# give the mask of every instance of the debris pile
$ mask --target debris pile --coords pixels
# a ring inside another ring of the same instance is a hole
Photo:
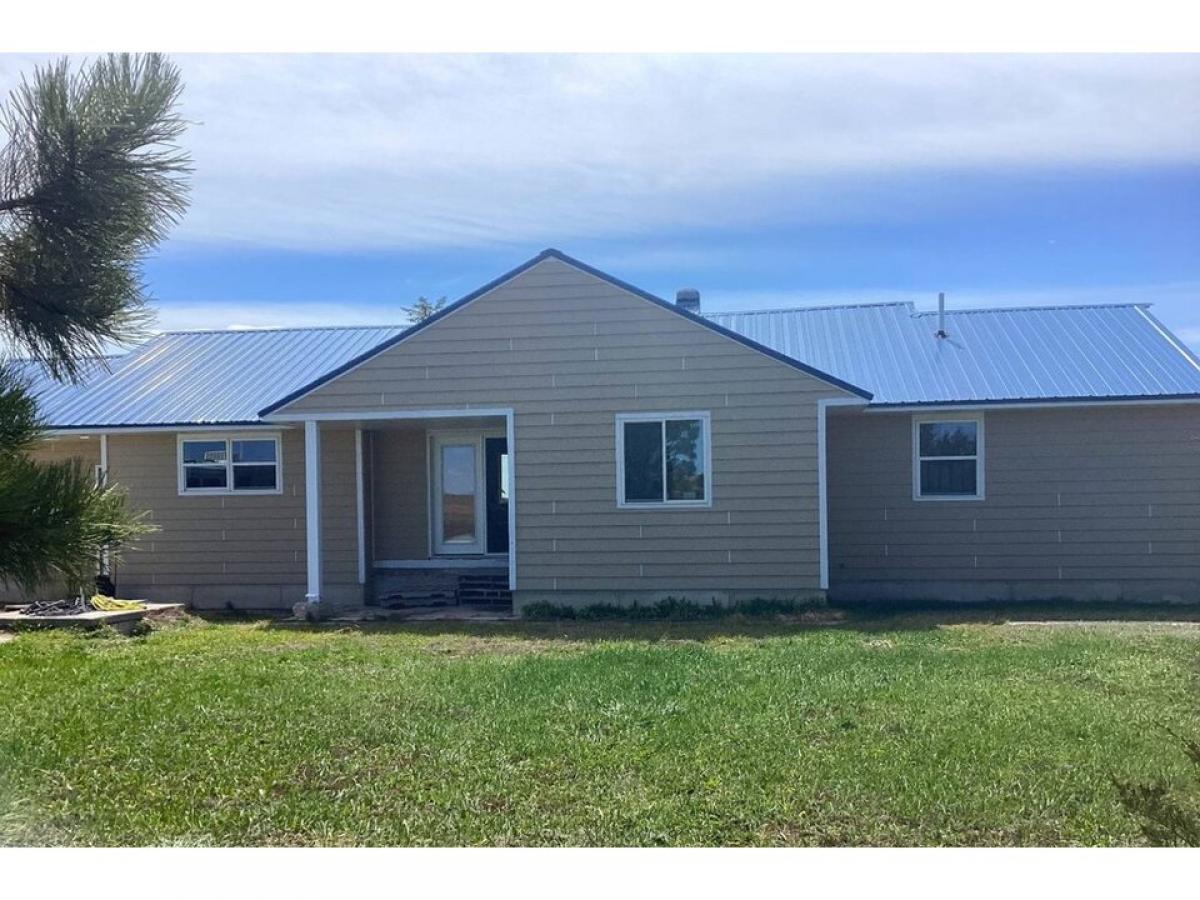
[[[36,601],[24,607],[21,611],[24,615],[39,617],[80,615],[94,611],[112,612],[141,610],[145,605],[143,601],[113,599],[115,598],[97,594],[88,599],[80,598]]]
[[[54,600],[44,600],[32,602],[20,610],[25,616],[52,616],[79,615],[93,610],[90,604],[82,598]]]

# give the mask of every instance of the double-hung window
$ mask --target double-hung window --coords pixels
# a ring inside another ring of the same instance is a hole
[[[708,413],[638,413],[617,415],[616,420],[617,450],[617,505],[624,507],[665,506],[711,506],[711,457],[710,418]]]
[[[914,500],[976,500],[984,498],[984,425],[982,416],[940,416],[936,417],[915,417],[913,423],[913,478]]]
[[[179,442],[179,493],[184,494],[263,494],[280,493],[282,488],[280,473],[280,443],[278,435],[231,435],[225,436],[180,437]]]

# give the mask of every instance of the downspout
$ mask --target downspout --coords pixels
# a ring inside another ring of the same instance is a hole
[[[356,502],[357,558],[357,567],[358,583],[365,586],[366,580],[365,514],[364,471],[363,430],[360,426],[355,431],[355,468]]]

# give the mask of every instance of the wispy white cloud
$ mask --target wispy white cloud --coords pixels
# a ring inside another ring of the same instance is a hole
[[[179,56],[186,80],[185,114],[196,123],[186,137],[196,162],[194,204],[174,238],[178,241],[319,250],[468,246],[636,234],[701,222],[735,226],[767,222],[782,214],[820,223],[855,213],[841,186],[865,175],[940,168],[1200,162],[1200,57],[794,56]],[[33,58],[0,56],[0,90],[8,89]]]
[[[175,302],[158,307],[154,331],[222,330],[229,329],[384,325],[405,324],[405,310],[397,306],[352,305],[333,302],[249,302],[223,301],[190,304]]]

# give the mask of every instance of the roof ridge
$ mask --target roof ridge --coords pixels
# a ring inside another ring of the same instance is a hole
[[[703,313],[706,317],[720,315],[760,315],[765,314],[816,311],[885,307],[904,307],[915,308],[912,301],[865,301],[861,302],[838,304],[825,304],[814,306],[786,307],[746,310],[723,310]]]
[[[411,324],[395,324],[346,325],[284,326],[277,327],[265,326],[242,328],[177,329],[163,331],[155,333],[156,337],[171,335],[200,334],[231,334],[254,333],[323,331],[405,329],[411,327]]]
[[[1072,304],[1066,303],[1003,307],[972,307],[957,309],[946,308],[945,312],[946,316],[981,313],[1070,310],[1083,309],[1148,308],[1153,303],[1145,302],[1113,302],[1109,303],[1090,303]],[[919,310],[914,312],[914,316],[936,316],[940,313],[936,310]]]
[[[172,329],[154,333],[150,338],[176,335],[209,334],[250,334],[290,332],[409,329],[413,324],[381,323],[379,324],[288,326],[267,326],[224,328]],[[796,306],[742,310],[718,310],[703,312],[703,318],[734,315],[762,315],[782,313],[813,312],[848,309],[903,307],[912,309],[912,316],[932,316],[938,314],[936,310],[917,310],[914,301],[867,301],[847,303],[833,303],[810,306]],[[1152,302],[1112,302],[1072,304],[1067,303],[1004,307],[972,307],[946,310],[946,315],[957,315],[981,313],[1110,308],[1149,308]],[[114,358],[127,354],[105,354],[103,358]],[[10,357],[14,362],[28,358]]]
[[[1138,312],[1155,330],[1163,338],[1190,364],[1198,371],[1200,371],[1200,359],[1169,329],[1164,325],[1145,307],[1138,306]]]

